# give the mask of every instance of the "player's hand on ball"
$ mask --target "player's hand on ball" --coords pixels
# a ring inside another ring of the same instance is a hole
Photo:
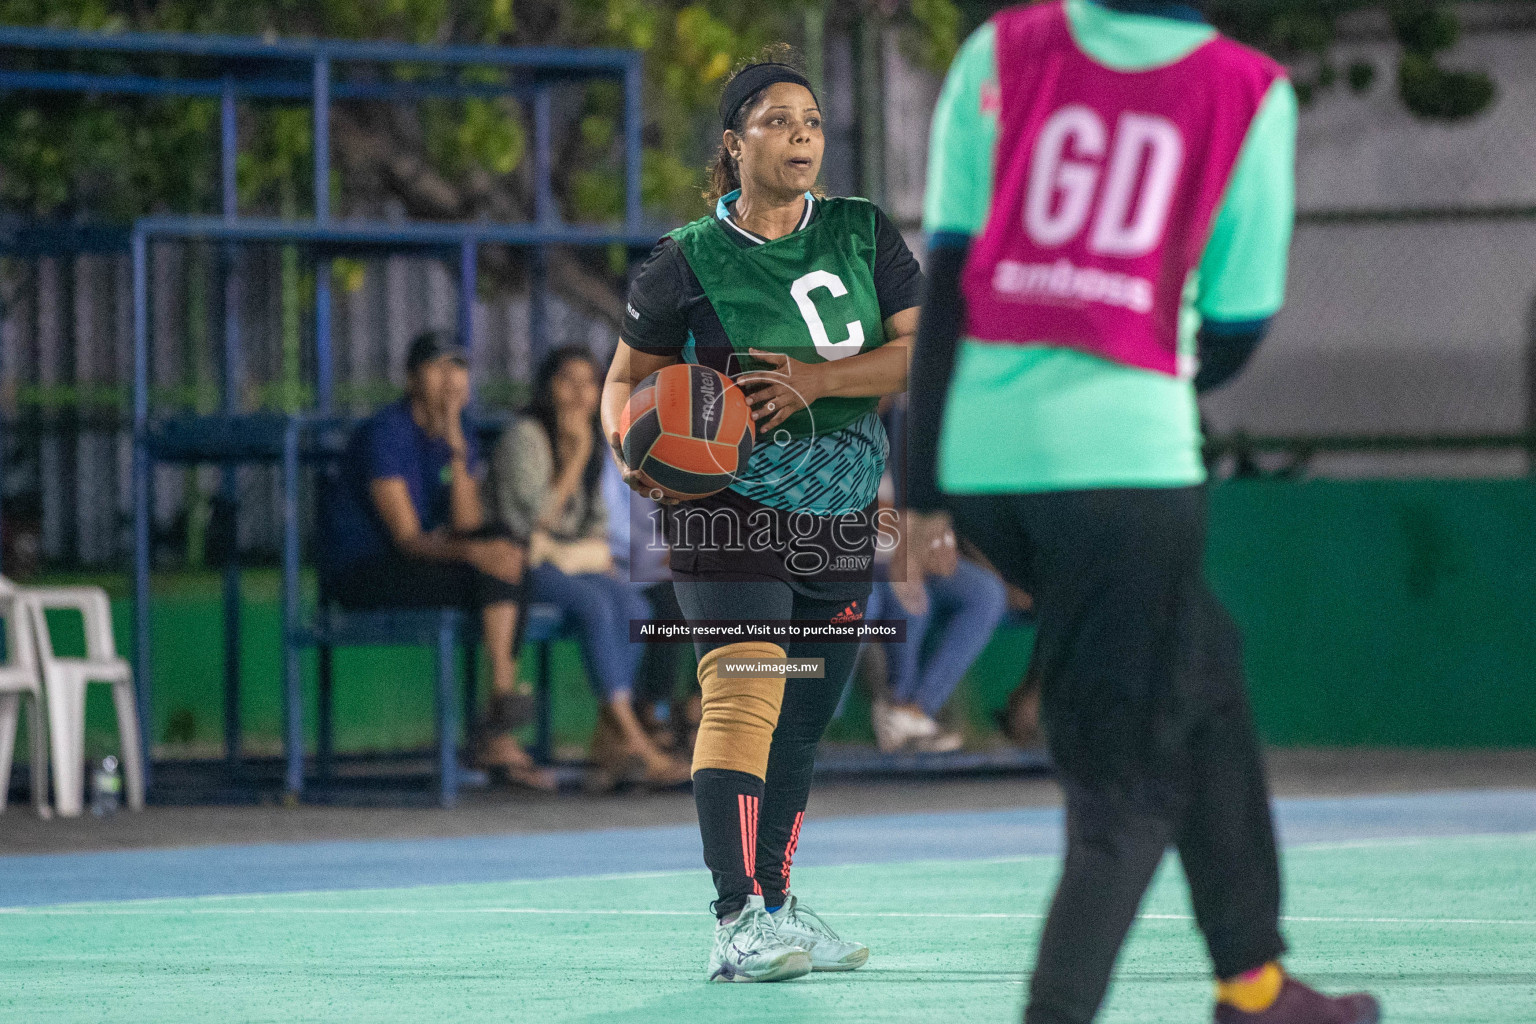
[[[679,499],[665,496],[659,487],[650,478],[640,471],[629,468],[623,456],[622,439],[618,431],[614,431],[609,438],[610,449],[621,472],[623,482],[635,492],[664,505],[679,504]]]
[[[744,375],[737,379],[753,409],[752,415],[759,434],[769,433],[795,412],[806,407],[820,397],[822,388],[820,369],[823,364],[805,363],[782,353],[773,353],[753,348],[748,351],[754,358],[771,365],[772,369]]]

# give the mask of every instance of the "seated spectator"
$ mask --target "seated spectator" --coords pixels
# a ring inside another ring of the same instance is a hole
[[[477,476],[482,462],[464,413],[470,391],[466,355],[450,333],[430,332],[415,338],[407,358],[407,394],[360,424],[351,438],[341,469],[341,480],[323,507],[322,571],[327,593],[347,608],[378,608],[461,606],[478,610],[492,675],[492,694],[487,715],[476,733],[476,761],[505,774],[509,782],[542,790],[555,789],[554,775],[536,765],[508,730],[527,720],[532,701],[518,689],[514,646],[526,552],[504,530],[486,526]]]
[[[885,698],[872,702],[872,720],[881,751],[949,752],[960,748],[964,740],[960,733],[942,727],[935,718],[986,645],[1007,609],[1007,594],[1001,578],[979,560],[960,555],[954,533],[947,528],[939,535],[917,538],[902,537],[891,566],[907,565],[906,579],[878,581],[869,603],[868,618],[906,619],[907,630],[905,642],[883,644],[889,672]]]
[[[636,669],[645,645],[629,642],[630,619],[649,620],[651,611],[643,595],[615,572],[607,539],[609,512],[601,494],[600,477],[608,455],[597,416],[600,376],[591,355],[581,347],[565,347],[548,354],[537,371],[532,400],[525,414],[509,427],[493,453],[491,493],[496,516],[515,535],[529,540],[529,600],[556,605],[577,623],[587,674],[600,700],[600,719],[591,744],[592,789],[609,789],[628,779],[659,787],[678,785],[689,778],[689,768],[661,751],[635,715],[632,699]]]

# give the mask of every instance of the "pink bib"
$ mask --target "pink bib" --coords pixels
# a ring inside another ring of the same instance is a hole
[[[968,336],[997,343],[1048,343],[1079,349],[1117,362],[1173,375],[1180,374],[1177,346],[1181,294],[1188,274],[1197,265],[1244,139],[1261,102],[1283,69],[1268,58],[1219,35],[1172,64],[1141,71],[1117,71],[1084,55],[1072,38],[1062,0],[1004,10],[995,16],[1000,113],[992,203],[986,228],[972,246],[963,276]]]

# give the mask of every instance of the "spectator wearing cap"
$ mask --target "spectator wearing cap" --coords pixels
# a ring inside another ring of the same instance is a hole
[[[554,789],[553,775],[537,767],[508,730],[527,720],[530,701],[517,685],[515,644],[526,552],[506,530],[487,525],[480,494],[481,458],[465,413],[470,392],[466,353],[451,333],[436,331],[417,336],[408,351],[406,395],[367,418],[354,432],[342,463],[339,484],[322,507],[320,566],[328,594],[346,608],[378,608],[461,606],[479,613],[492,676],[492,694],[488,711],[475,734],[476,759],[483,765],[501,771],[510,782],[540,789]]]

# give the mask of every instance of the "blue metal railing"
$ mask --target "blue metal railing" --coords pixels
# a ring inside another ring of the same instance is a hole
[[[154,698],[149,621],[154,452],[150,444],[150,242],[205,241],[221,245],[219,294],[223,315],[220,414],[237,425],[241,359],[236,247],[276,243],[304,247],[317,259],[314,320],[317,415],[329,414],[333,389],[329,259],[344,253],[413,250],[458,263],[459,292],[457,322],[465,346],[473,342],[473,306],[479,247],[490,243],[530,249],[532,332],[542,338],[547,245],[623,245],[632,251],[650,247],[662,230],[643,225],[641,206],[641,56],[627,50],[437,46],[327,40],[270,41],[211,35],[111,34],[0,26],[0,91],[219,98],[220,212],[213,216],[143,218],[129,229],[57,224],[0,224],[0,251],[27,255],[128,247],[132,262],[134,358],[133,362],[134,654],[147,776]],[[533,167],[534,221],[526,224],[391,223],[334,221],[330,207],[330,116],[332,103],[356,100],[409,102],[432,98],[479,98],[511,95],[530,103],[534,125]],[[621,227],[593,227],[562,224],[551,184],[552,89],[561,83],[616,77],[623,89],[624,213]],[[314,142],[311,220],[242,219],[236,189],[238,104],[243,99],[305,102],[311,106]],[[231,768],[240,760],[239,687],[239,566],[233,557],[224,565],[225,740]],[[196,459],[221,465],[220,496],[234,502],[237,465],[253,456],[237,445],[220,450],[216,443]],[[47,66],[54,55],[114,58],[111,72]],[[296,591],[298,568],[286,550],[283,561],[285,597]],[[284,525],[298,515],[296,487],[284,486]],[[259,458],[294,466],[286,437],[284,451]],[[296,794],[303,782],[290,766],[288,785]],[[410,70],[409,75],[379,76],[380,67]],[[137,58],[152,62],[149,68],[120,68]],[[485,69],[494,70],[501,80],[485,81]],[[38,67],[19,66],[27,54]],[[299,735],[291,720],[287,735]],[[361,66],[368,77],[350,74]]]
[[[526,70],[564,77],[586,77],[602,72],[619,73],[639,62],[637,51],[611,48],[529,47],[504,47],[477,45],[424,46],[390,41],[322,39],[271,40],[214,34],[138,33],[104,33],[17,26],[0,26],[0,49],[174,56],[228,60],[307,62],[322,54],[338,61],[405,64],[480,65]]]
[[[226,216],[233,216],[235,113],[239,98],[309,100],[314,113],[314,207],[317,221],[329,217],[329,117],[331,102],[350,100],[418,101],[429,98],[471,98],[513,95],[548,109],[549,90],[556,83],[593,78],[617,78],[622,82],[624,98],[625,223],[636,227],[642,219],[640,204],[641,56],[636,51],[596,48],[506,48],[482,46],[419,46],[401,43],[322,40],[267,41],[232,37],[145,33],[109,34],[0,26],[0,51],[195,58],[214,67],[150,74],[41,69],[0,68],[0,90],[103,94],[221,97],[221,154]],[[337,79],[338,70],[354,64],[496,69],[509,75],[504,82],[465,81],[461,79],[361,81]],[[548,182],[548,146],[536,155],[535,183]]]

